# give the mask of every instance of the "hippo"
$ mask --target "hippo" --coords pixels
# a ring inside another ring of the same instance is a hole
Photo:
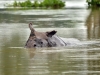
[[[54,30],[45,32],[39,32],[35,30],[32,26],[32,23],[29,23],[29,27],[31,31],[30,35],[25,45],[26,48],[30,48],[43,47],[56,47],[67,46],[68,45],[68,41],[66,44],[66,41],[62,38],[56,35],[57,31]]]

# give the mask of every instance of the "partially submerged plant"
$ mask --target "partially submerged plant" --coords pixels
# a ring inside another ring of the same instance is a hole
[[[38,8],[36,7],[41,8],[55,8],[56,9],[61,8],[65,6],[65,2],[64,2],[60,0],[43,0],[42,2],[38,2],[37,0],[35,0],[33,4],[30,0],[26,0],[25,2],[18,2],[15,0],[13,4],[9,6],[18,7],[29,7]]]
[[[100,7],[100,0],[88,0],[85,2],[87,2],[89,7]]]

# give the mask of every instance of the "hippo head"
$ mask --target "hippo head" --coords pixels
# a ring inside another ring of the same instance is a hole
[[[31,24],[30,22],[29,27],[31,31],[30,35],[26,43],[25,47],[28,48],[42,47],[50,47],[54,46],[56,44],[53,45],[53,42],[51,45],[51,41],[50,41],[52,36],[56,34],[57,31],[53,30],[54,31],[44,32],[39,32],[35,31],[35,30],[32,26],[32,22]],[[49,39],[50,39],[50,40],[49,41]]]

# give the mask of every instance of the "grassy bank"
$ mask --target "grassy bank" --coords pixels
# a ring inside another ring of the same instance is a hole
[[[33,2],[32,2],[29,0],[27,0],[23,2],[18,2],[15,0],[13,4],[9,5],[11,7],[22,7],[35,8],[42,8],[40,9],[44,8],[48,8],[46,9],[50,8],[55,9],[63,8],[65,6],[65,2],[64,2],[60,0],[44,0],[41,2],[40,2],[36,0]]]
[[[100,0],[87,0],[88,6],[91,7],[100,7]]]

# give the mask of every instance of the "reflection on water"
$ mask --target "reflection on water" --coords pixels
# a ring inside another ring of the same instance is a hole
[[[97,10],[98,9],[93,9],[90,14],[88,18],[87,19],[86,24],[87,28],[87,32],[88,36],[87,36],[90,40],[92,38],[99,39],[100,37],[100,10],[99,9]]]
[[[76,48],[72,49],[64,48],[50,48],[34,49],[15,48],[8,48],[6,49],[2,49],[4,50],[0,51],[0,74],[3,75],[67,75],[65,74],[70,75],[95,75],[93,74],[99,75],[100,73],[100,58],[99,60],[100,54],[100,48],[95,48],[96,51],[94,51],[94,48],[88,49],[80,49]]]
[[[2,49],[0,52],[0,75],[21,75],[28,74],[27,69],[28,71],[28,67],[29,63],[28,65],[29,61],[28,62],[29,57],[28,52],[24,51],[26,50],[20,49],[16,49],[4,48],[6,49]]]
[[[95,9],[91,10],[91,12],[86,21],[87,31],[87,38],[90,39],[100,39],[100,10],[98,9]],[[100,49],[96,50],[95,49],[91,50],[87,52],[88,58],[91,58],[87,60],[88,68],[88,69],[90,72],[88,75],[94,74],[99,75],[100,73]]]
[[[90,75],[92,74],[96,74],[99,75],[100,73],[100,49],[99,49],[95,51],[91,50],[93,51],[88,51],[88,58],[91,58],[87,60],[88,64],[88,70],[92,72],[88,74]]]
[[[100,28],[100,14],[99,16],[100,11],[98,10],[92,10],[89,14],[89,10],[83,9],[62,9],[57,10],[17,10],[12,11],[4,10],[0,10],[0,75],[100,75]],[[29,49],[25,49],[24,47],[25,43],[29,36],[30,32],[28,25],[29,22],[33,22],[35,29],[39,31],[44,31],[57,30],[59,35],[66,38],[74,38],[79,39],[81,44],[77,46],[76,44],[76,46],[55,48],[45,48]]]
[[[57,10],[23,10],[7,11],[5,10],[0,12],[0,17],[1,15],[0,22],[5,23],[26,23],[33,22],[34,25],[37,25],[37,27],[43,27],[41,28],[46,27],[73,27],[71,26],[75,27],[79,27],[84,25],[85,19],[84,19],[87,15],[87,10],[79,9],[74,10],[76,9],[66,9],[68,10],[64,9],[62,9]],[[73,13],[74,12],[76,13]]]

